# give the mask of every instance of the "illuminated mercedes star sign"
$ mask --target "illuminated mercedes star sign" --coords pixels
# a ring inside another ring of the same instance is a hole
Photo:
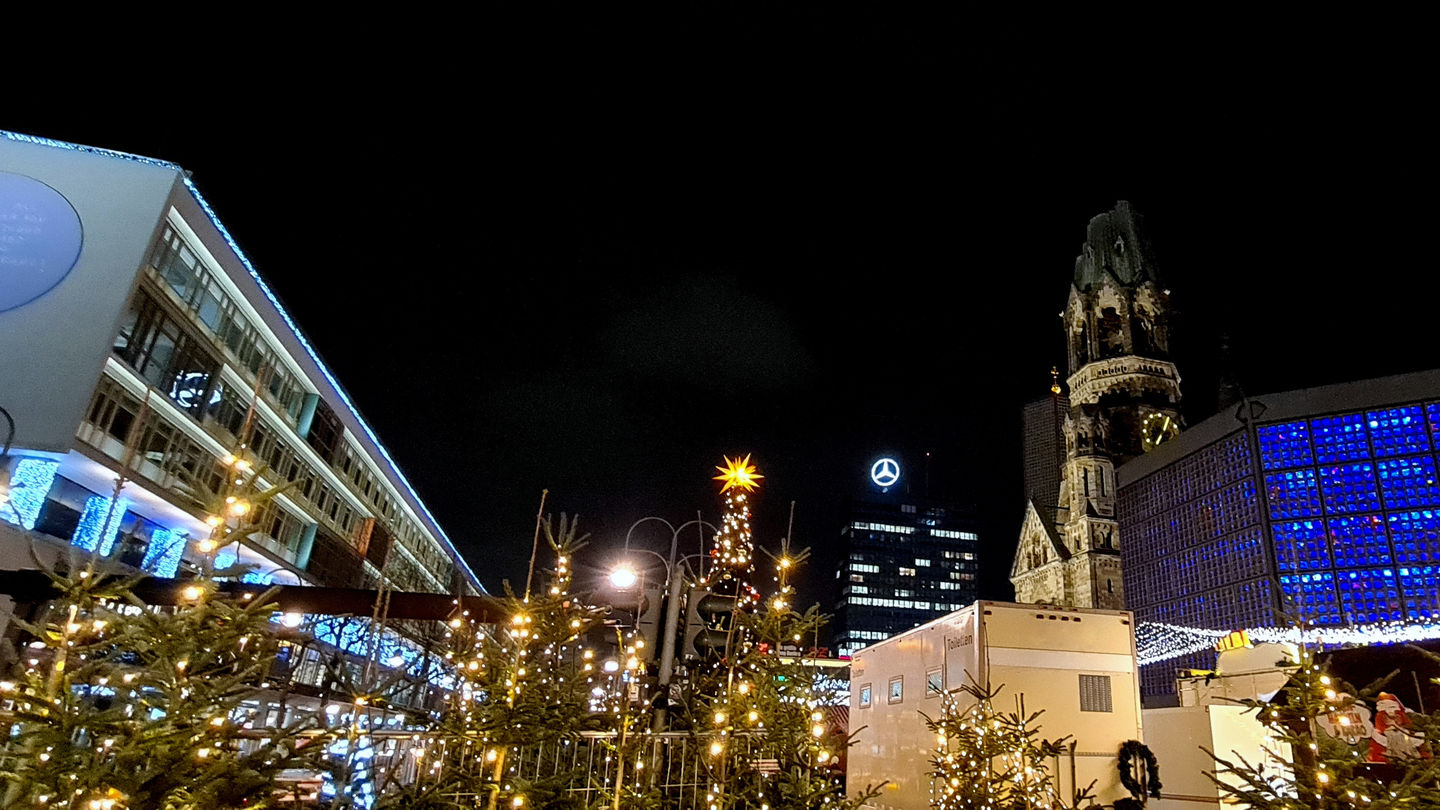
[[[888,457],[877,460],[872,466],[870,473],[872,481],[878,486],[885,488],[892,486],[898,481],[900,470],[898,462]]]

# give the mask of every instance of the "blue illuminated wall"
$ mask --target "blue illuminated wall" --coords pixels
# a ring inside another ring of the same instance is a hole
[[[1117,500],[1127,606],[1139,620],[1221,630],[1286,625],[1299,618],[1325,627],[1440,618],[1440,441],[1440,401],[1321,413],[1257,426],[1258,459],[1252,455],[1252,443],[1238,420],[1211,434],[1218,438],[1122,484]],[[1177,667],[1213,667],[1213,655],[1202,654],[1142,667],[1142,689],[1147,696],[1171,693]]]
[[[1301,616],[1322,626],[1422,619],[1440,614],[1436,587],[1440,561],[1440,495],[1434,437],[1440,418],[1440,403],[1395,406],[1264,425],[1258,429],[1268,511],[1272,520],[1277,573],[1287,603]]]

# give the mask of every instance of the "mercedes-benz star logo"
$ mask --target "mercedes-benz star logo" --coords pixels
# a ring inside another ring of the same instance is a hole
[[[878,486],[885,488],[892,486],[898,481],[900,470],[898,463],[892,458],[882,458],[873,463],[870,473],[872,481]]]

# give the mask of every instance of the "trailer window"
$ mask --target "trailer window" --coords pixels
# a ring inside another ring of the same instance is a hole
[[[903,698],[903,676],[898,676],[889,680],[888,702],[892,704],[902,702]]]
[[[872,702],[872,686],[869,682],[860,686],[859,695],[859,704],[860,708],[867,708],[871,706]]]
[[[1090,712],[1112,712],[1111,680],[1110,676],[1092,675],[1082,675],[1079,678],[1080,706],[1081,711]]]
[[[937,668],[927,671],[926,676],[926,696],[929,697],[939,695],[943,688],[942,670]]]

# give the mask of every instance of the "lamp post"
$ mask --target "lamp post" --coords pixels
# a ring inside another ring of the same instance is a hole
[[[700,557],[703,576],[704,543],[703,526],[718,533],[718,529],[698,517],[676,526],[660,517],[647,517],[634,522],[626,534],[622,553],[628,556],[631,551],[630,544],[631,536],[636,528],[647,521],[658,521],[670,529],[672,535],[668,560],[656,552],[645,549],[632,549],[654,555],[666,565],[665,592],[668,600],[663,630],[657,687],[658,694],[668,702],[669,688],[674,666],[679,619],[679,601],[680,591],[685,579],[680,569],[690,557]],[[695,526],[700,537],[700,553],[677,558],[679,537],[682,531],[691,525]],[[668,711],[665,702],[660,702],[654,714],[652,729],[656,731],[663,731],[666,726]],[[620,585],[615,578],[624,568],[612,573],[612,584]],[[630,576],[635,576],[632,569]]]

